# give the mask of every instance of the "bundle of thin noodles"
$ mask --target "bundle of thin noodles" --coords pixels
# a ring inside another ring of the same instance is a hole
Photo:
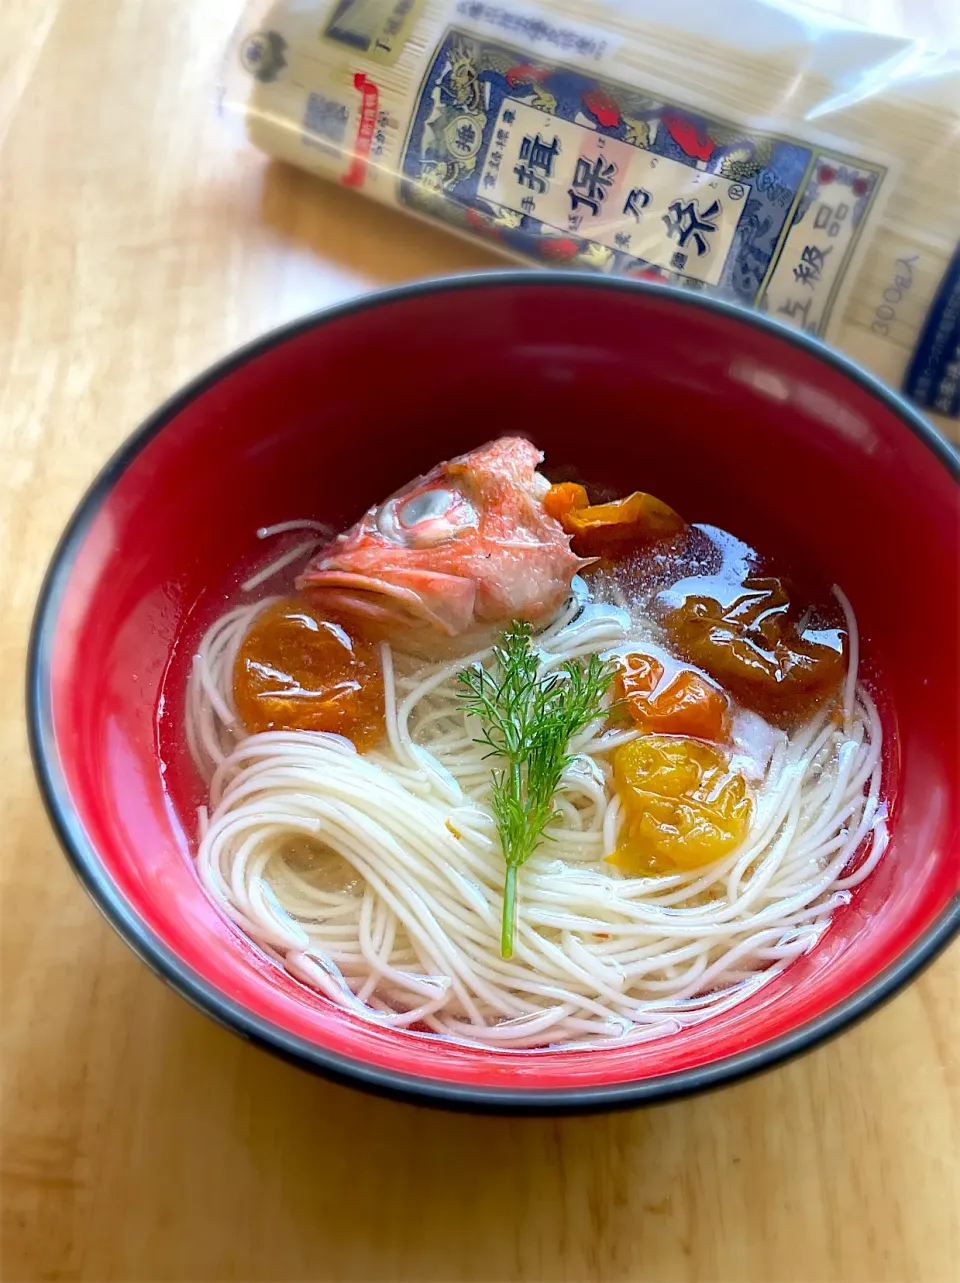
[[[491,768],[457,691],[464,666],[492,663],[490,649],[445,663],[397,655],[383,642],[387,734],[381,745],[362,755],[340,736],[302,731],[246,734],[234,703],[233,672],[242,638],[269,600],[234,607],[210,628],[198,649],[188,687],[187,725],[191,750],[210,787],[209,809],[201,811],[197,867],[207,891],[237,925],[295,976],[342,1006],[378,1023],[470,1043],[516,1049],[633,1043],[694,1024],[744,1001],[818,941],[836,909],[880,859],[888,841],[881,787],[881,727],[873,700],[857,679],[856,621],[841,594],[852,644],[840,720],[827,708],[796,732],[739,736],[738,749],[756,784],[756,805],[747,836],[729,855],[707,867],[643,877],[615,877],[603,860],[614,850],[622,817],[611,783],[611,755],[640,732],[595,721],[578,736],[545,839],[521,871],[523,908],[512,957],[498,953],[504,864],[490,807]],[[542,674],[580,655],[625,653],[650,635],[620,603],[586,603],[582,584],[564,609],[535,640]]]

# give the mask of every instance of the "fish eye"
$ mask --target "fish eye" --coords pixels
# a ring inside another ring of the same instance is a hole
[[[443,543],[465,528],[477,526],[477,512],[460,491],[443,486],[434,486],[405,495],[396,496],[383,505],[376,520],[380,533],[392,543],[409,548],[424,548]]]
[[[401,504],[397,510],[397,518],[402,527],[410,528],[424,521],[443,517],[452,507],[456,497],[454,493],[444,488],[437,488],[423,491],[414,495]]]

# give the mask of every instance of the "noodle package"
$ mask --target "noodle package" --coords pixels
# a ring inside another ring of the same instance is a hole
[[[248,6],[227,55],[222,90],[224,109],[239,113],[251,142],[266,152],[528,261],[655,280],[748,305],[838,346],[904,393],[957,440],[960,430],[960,54],[869,31],[782,0],[691,0],[608,0],[588,6],[563,0],[551,5],[494,0],[258,0]]]

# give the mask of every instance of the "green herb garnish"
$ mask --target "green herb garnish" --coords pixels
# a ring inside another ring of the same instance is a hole
[[[537,654],[531,642],[529,624],[514,623],[493,651],[495,665],[489,670],[477,665],[459,674],[460,697],[467,711],[482,721],[484,734],[475,742],[489,746],[489,755],[504,759],[504,768],[493,772],[492,804],[506,865],[500,954],[506,959],[512,956],[515,931],[518,870],[536,849],[547,826],[558,816],[552,802],[563,772],[575,757],[568,750],[570,740],[603,712],[604,700],[613,676],[613,666],[593,655],[585,663],[571,659],[541,677]]]

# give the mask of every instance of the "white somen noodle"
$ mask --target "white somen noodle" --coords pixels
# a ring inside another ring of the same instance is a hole
[[[519,915],[514,955],[504,960],[499,949],[504,864],[489,804],[491,766],[457,697],[457,673],[468,664],[489,662],[489,650],[447,664],[416,661],[382,646],[388,735],[377,749],[362,755],[340,736],[299,731],[246,735],[232,699],[233,668],[243,635],[271,597],[230,609],[203,636],[188,682],[186,727],[190,751],[209,784],[209,807],[201,810],[197,867],[205,889],[236,924],[298,979],[341,1005],[383,1025],[504,1049],[613,1045],[657,1037],[703,1020],[744,1000],[818,942],[835,911],[880,860],[887,843],[886,809],[881,796],[881,727],[875,703],[857,678],[857,627],[848,599],[836,591],[849,627],[851,668],[843,692],[841,722],[827,709],[789,737],[747,713],[734,720],[736,764],[755,778],[755,805],[748,834],[737,850],[709,866],[663,876],[625,877],[602,861],[615,848],[620,814],[612,782],[610,751],[639,732],[591,726],[581,735],[557,800],[559,817],[519,876]],[[656,644],[649,627],[615,604],[584,604],[582,589],[537,640],[544,670],[574,656],[623,652]]]

